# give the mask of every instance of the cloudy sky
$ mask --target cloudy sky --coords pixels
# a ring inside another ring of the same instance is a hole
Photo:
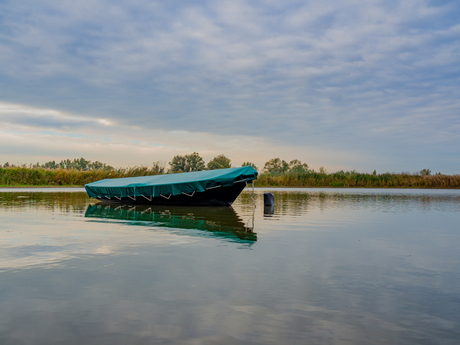
[[[369,172],[413,172],[428,168],[435,172],[460,173],[460,1],[418,0],[279,1],[237,0],[225,1],[71,0],[0,0],[0,163],[31,163],[82,157],[119,166],[149,165],[154,161],[169,162],[174,155],[198,151],[206,161],[221,153],[231,158],[234,166],[250,160],[260,167],[270,158],[279,157],[288,161],[297,158],[315,168],[325,166],[329,172],[342,169]]]

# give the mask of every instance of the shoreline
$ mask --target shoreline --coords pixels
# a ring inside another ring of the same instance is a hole
[[[72,185],[67,186],[65,185],[56,186],[54,185],[22,185],[10,186],[6,186],[0,185],[0,189],[8,189],[27,188],[84,188],[84,186]]]
[[[256,186],[253,188],[260,189],[363,189],[361,190],[375,189],[390,190],[388,189],[411,190],[418,190],[416,189],[425,190],[459,190],[460,188],[448,188],[426,187],[373,187],[351,186],[273,186],[268,185],[264,186]],[[32,189],[85,189],[84,184],[83,186],[73,185],[65,186],[67,185],[54,186],[56,185],[26,185],[8,186],[4,186],[0,185],[0,189],[25,189],[23,188]],[[248,185],[247,188],[252,189],[252,187]]]

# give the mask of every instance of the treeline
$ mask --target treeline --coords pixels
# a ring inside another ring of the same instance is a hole
[[[341,171],[333,173],[323,173],[312,171],[300,173],[288,172],[281,174],[274,174],[266,173],[260,174],[256,182],[256,186],[267,187],[343,187],[356,188],[360,187],[373,188],[429,188],[456,189],[460,188],[460,175],[441,175],[443,174],[430,175],[399,173],[369,174],[354,172],[356,171],[348,172]]]
[[[379,174],[374,170],[373,174],[359,173],[355,171],[348,172],[340,171],[332,173],[327,173],[325,169],[321,166],[318,172],[309,168],[308,164],[295,160],[288,163],[278,158],[275,158],[265,163],[264,172],[260,174],[256,182],[256,186],[267,187],[342,187],[357,188],[361,187],[370,188],[441,188],[445,189],[450,188],[460,189],[460,175],[445,175],[438,173],[431,175],[431,169],[424,169],[415,173],[388,173]]]
[[[116,168],[97,161],[93,162],[84,159],[64,160],[58,163],[52,161],[42,164],[13,166],[7,163],[0,167],[0,185],[5,186],[80,186],[102,179],[140,176],[219,169],[232,167],[231,160],[224,155],[218,155],[206,164],[203,159],[198,153],[194,153],[182,156],[175,156],[169,164],[169,169],[164,162],[154,162],[151,167]],[[293,160],[288,163],[278,158],[274,158],[265,163],[264,167],[254,185],[260,187],[355,187],[378,188],[460,188],[460,175],[444,175],[440,173],[432,175],[428,168],[415,173],[389,173],[377,174],[376,171],[370,174],[353,171],[347,172],[341,171],[328,174],[322,166],[318,172],[298,160]],[[253,166],[257,171],[258,169],[252,162],[245,162],[243,166]]]
[[[169,164],[169,170],[166,166],[166,162],[153,162],[152,167],[146,167],[116,168],[98,161],[92,162],[83,158],[70,160],[70,159],[63,160],[58,163],[51,161],[44,163],[13,165],[8,162],[0,166],[0,186],[81,186],[96,181],[109,178],[118,178],[155,175],[169,173],[175,173],[228,168],[232,167],[230,159],[223,155],[218,155],[206,164],[203,159],[197,152],[183,156],[175,156]]]
[[[183,156],[179,155],[175,156],[169,164],[170,168],[166,169],[166,163],[162,162],[154,162],[151,169],[153,174],[175,173],[218,169],[227,168],[231,168],[231,160],[224,155],[219,155],[215,157],[210,161],[206,165],[202,157],[196,152]],[[7,168],[20,168],[39,169],[54,170],[59,169],[85,171],[93,171],[97,170],[108,171],[117,171],[119,174],[129,170],[122,168],[117,169],[107,164],[96,161],[93,162],[82,158],[70,160],[70,159],[61,160],[58,164],[55,160],[47,162],[43,164],[38,163],[34,164],[23,164],[15,165],[7,162],[0,167]],[[135,170],[140,168],[132,168]]]
[[[17,167],[26,168],[40,169],[38,168],[47,169],[72,169],[84,171],[98,170],[111,171],[115,170],[112,166],[102,163],[98,161],[92,162],[83,158],[69,160],[71,159],[62,160],[58,163],[53,160],[40,165],[40,163],[25,165],[27,164],[17,165],[11,165],[7,161],[3,166],[3,168],[19,168]]]

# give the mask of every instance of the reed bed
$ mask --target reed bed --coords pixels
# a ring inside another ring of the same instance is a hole
[[[368,174],[352,172],[341,172],[326,174],[311,172],[306,173],[296,174],[292,173],[278,174],[262,173],[254,184],[259,187],[332,187],[365,188],[424,188],[447,189],[456,189],[460,188],[460,175],[422,175],[400,174],[392,174],[388,173],[382,174]]]
[[[16,167],[0,168],[0,186],[12,187],[29,186],[82,186],[88,183],[108,178],[117,178],[141,176],[154,175],[158,173],[154,168],[142,167],[125,168],[115,169],[110,171],[102,170],[95,170],[85,171],[74,169],[50,169],[38,168]]]
[[[327,187],[372,188],[421,188],[460,189],[460,175],[420,175],[387,173],[383,174],[368,174],[353,172],[322,173],[310,171],[303,173],[294,173],[290,172],[281,174],[267,173],[262,173],[255,182],[255,186],[260,187]],[[142,166],[141,167],[123,168],[111,170],[95,170],[85,171],[74,169],[57,169],[14,167],[0,168],[0,186],[8,187],[47,186],[82,186],[88,183],[108,178],[117,178],[154,175],[158,174],[158,169],[154,167],[150,168]]]

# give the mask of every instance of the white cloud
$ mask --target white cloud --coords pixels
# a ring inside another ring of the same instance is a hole
[[[208,133],[196,133],[185,131],[167,131],[138,127],[130,128],[114,123],[106,124],[104,119],[86,119],[53,110],[34,109],[30,107],[0,103],[0,145],[3,149],[0,153],[0,162],[9,162],[15,164],[32,163],[82,157],[92,160],[98,160],[116,166],[150,165],[154,161],[169,162],[174,155],[185,154],[198,151],[207,161],[222,153],[231,158],[234,166],[239,166],[245,161],[253,161],[261,170],[266,161],[275,157],[280,157],[286,160],[299,159],[309,163],[311,167],[317,169],[321,166],[326,166],[330,171],[347,168],[347,161],[352,160],[364,166],[364,161],[370,159],[355,151],[329,150],[314,146],[308,147],[292,145],[287,147],[272,143],[263,138],[238,135],[233,136]],[[30,122],[43,122],[43,114],[52,114],[57,120],[49,121],[45,118],[44,125],[31,126]],[[28,115],[27,123],[9,119],[10,114]],[[30,119],[36,117],[35,121]],[[66,125],[61,125],[65,121]]]
[[[441,155],[459,154],[451,148],[460,142],[451,129],[458,126],[459,73],[460,25],[448,18],[460,10],[458,5],[433,6],[423,1],[388,2],[374,1],[351,1],[341,4],[333,1],[303,2],[298,1],[253,3],[241,1],[187,3],[138,1],[132,2],[93,1],[28,3],[35,9],[32,13],[11,3],[3,5],[0,28],[0,76],[5,82],[0,84],[0,101],[28,105],[34,108],[59,109],[60,115],[49,113],[33,117],[23,113],[3,123],[11,126],[22,123],[58,131],[82,128],[97,135],[103,125],[113,124],[133,133],[140,127],[166,133],[181,130],[194,136],[213,135],[217,138],[239,136],[286,147],[321,147],[329,151],[339,147],[390,160],[387,148],[408,147],[422,157],[434,138],[444,137],[450,148]],[[411,125],[409,119],[422,112],[424,120]],[[198,151],[201,142],[195,140],[188,146]]]
[[[110,126],[114,124],[113,120],[103,119],[96,119],[88,117],[74,116],[59,111],[48,109],[39,109],[17,104],[11,104],[0,102],[0,126],[3,128],[13,128],[17,127],[22,129],[29,130],[39,129],[46,130],[72,130],[74,131],[82,127],[88,127],[97,128],[101,126]]]

